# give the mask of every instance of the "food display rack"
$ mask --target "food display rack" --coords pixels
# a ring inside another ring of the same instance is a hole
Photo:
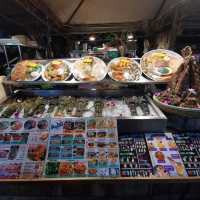
[[[150,80],[144,76],[141,76],[140,80],[133,82],[117,82],[113,80],[107,76],[104,80],[96,82],[98,81],[77,81],[76,79],[72,78],[70,80],[64,81],[43,81],[42,79],[38,79],[40,80],[34,82],[32,81],[22,81],[18,82],[9,80],[8,79],[4,80],[4,83],[8,85],[19,86],[39,85],[43,84],[56,85],[69,85],[67,86],[74,85],[79,85],[88,83],[89,84],[100,84],[105,82],[105,80],[110,80],[108,81],[112,84],[117,84],[122,86],[125,85],[136,85],[153,84],[151,85],[160,84],[166,84],[166,82],[162,81],[154,81]]]
[[[167,119],[157,106],[153,103],[152,99],[144,94],[144,89],[145,85],[166,84],[165,82],[158,82],[152,81],[142,76],[141,80],[137,82],[133,82],[119,83],[115,81],[108,77],[103,80],[99,82],[83,82],[77,81],[73,78],[69,81],[54,82],[39,80],[34,82],[28,81],[22,81],[18,82],[12,81],[6,78],[4,79],[3,83],[7,91],[8,97],[15,97],[17,96],[22,98],[32,96],[43,96],[47,97],[54,96],[65,96],[88,97],[111,97],[116,98],[124,96],[134,96],[141,95],[145,96],[156,114],[156,116],[144,116],[122,117],[117,117],[118,132],[119,136],[123,136],[123,134],[146,133],[158,133],[165,132],[166,129]],[[7,182],[33,182],[46,182],[50,181],[57,182],[69,182],[73,181],[77,182],[82,181],[106,181],[110,182],[114,181],[121,182],[125,181],[128,182],[136,181],[145,182],[162,182],[166,183],[181,182],[194,182],[199,181],[199,177],[71,177],[65,178],[55,178],[25,179],[1,179],[0,181]],[[77,59],[66,59],[71,62],[73,62]],[[106,85],[113,85],[117,87],[111,88]],[[45,63],[48,61],[44,61]]]
[[[136,96],[138,95],[147,97],[149,103],[153,109],[156,114],[155,116],[134,116],[126,118],[127,117],[118,117],[118,125],[119,133],[124,132],[122,127],[127,127],[126,133],[137,132],[156,132],[165,131],[167,122],[167,118],[153,102],[151,99],[144,94],[145,86],[148,85],[153,85],[157,84],[166,85],[166,82],[162,81],[154,81],[149,79],[142,75],[139,81],[131,82],[120,82],[112,80],[108,75],[101,81],[78,81],[72,76],[66,81],[45,81],[41,78],[36,81],[11,81],[9,77],[5,78],[3,82],[4,86],[7,88],[9,96],[13,95],[22,97],[25,96],[67,96],[90,97],[101,97],[105,98],[110,97],[116,98],[124,96]],[[47,64],[51,60],[39,60],[43,65]],[[77,59],[64,59],[73,64]]]

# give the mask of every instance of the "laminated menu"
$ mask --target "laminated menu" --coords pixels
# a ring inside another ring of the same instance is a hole
[[[22,173],[22,178],[38,178],[42,176],[43,174],[44,166],[47,150],[47,148],[49,133],[48,131],[45,131],[41,132],[34,132],[30,133],[28,140],[27,148],[27,152],[26,157],[23,164]]]
[[[161,177],[166,176],[187,176],[187,173],[184,166],[180,155],[173,137],[171,133],[165,133],[157,134],[150,133],[152,134],[147,134],[145,135],[152,163],[154,171],[154,175]]]
[[[17,133],[25,131],[29,132],[40,131],[45,131],[49,130],[49,119],[47,118],[17,118],[13,119],[11,118],[9,119],[5,118],[1,118],[0,121],[0,132],[17,132]]]
[[[84,119],[73,119],[65,118],[67,119],[62,118],[58,119],[51,119],[51,126],[49,142],[45,170],[45,177],[81,177],[87,175],[87,164],[85,154],[86,127],[86,123]]]
[[[119,157],[118,140],[117,127],[117,123],[116,119],[110,118],[97,118],[93,119],[88,119],[87,122],[87,152],[88,172],[88,176],[119,176],[120,170]]]
[[[48,131],[41,132],[1,132],[0,135],[0,177],[1,179],[8,178],[6,179],[21,178],[38,178],[42,176],[44,164],[46,153],[48,137]]]
[[[2,133],[1,131],[0,136],[0,179],[9,179],[18,178],[21,176],[21,172],[23,163],[26,156],[27,148],[27,144],[29,133],[14,133],[8,132]]]
[[[120,164],[121,176],[124,177],[148,177],[152,175],[152,167],[150,158],[147,146],[144,135],[140,134],[134,134],[130,136],[124,134],[125,136],[119,138],[120,158]]]
[[[45,169],[45,177],[72,177],[95,176],[119,176],[119,157],[118,148],[117,127],[117,123],[115,119],[109,118],[96,118],[88,119],[78,118],[80,119],[72,118],[55,118],[51,120],[50,134],[47,157]]]
[[[180,154],[181,156],[187,172],[188,176],[200,176],[200,133],[175,133],[177,134],[173,134],[175,140]]]
[[[20,162],[4,162],[0,164],[0,179],[15,179],[20,177],[22,167],[22,163]]]

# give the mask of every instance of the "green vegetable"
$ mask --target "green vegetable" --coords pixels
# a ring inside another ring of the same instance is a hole
[[[159,73],[164,74],[168,74],[170,71],[171,70],[167,67],[163,67],[159,69]]]

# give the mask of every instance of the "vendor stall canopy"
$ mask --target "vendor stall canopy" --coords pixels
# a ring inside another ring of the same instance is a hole
[[[58,17],[63,23],[78,24],[93,24],[112,23],[135,22],[145,20],[153,19],[155,15],[163,3],[163,0],[104,0],[84,0],[86,1],[78,0],[58,0],[54,1],[50,0],[44,0],[50,8]],[[172,6],[179,1],[176,0],[167,0],[168,4]],[[72,15],[75,10],[77,12]],[[78,5],[80,7],[77,9]]]
[[[167,10],[172,9],[178,4],[183,2],[183,0],[66,0],[68,1],[62,0],[53,1],[51,0],[44,0],[51,10],[56,14],[58,18],[65,26],[65,30],[69,30],[74,33],[95,31],[100,32],[109,31],[115,26],[116,29],[123,23],[123,28],[127,29],[132,27],[137,27],[139,28],[141,24],[154,19],[164,14]]]
[[[159,18],[167,13],[178,5],[185,4],[185,2],[197,2],[200,0],[7,0],[1,2],[0,9],[0,24],[1,30],[7,30],[11,32],[18,33],[23,31],[32,32],[45,29],[43,28],[49,26],[51,30],[53,30],[63,34],[70,33],[74,34],[86,32],[107,32],[126,29],[140,29],[142,28],[151,21]]]

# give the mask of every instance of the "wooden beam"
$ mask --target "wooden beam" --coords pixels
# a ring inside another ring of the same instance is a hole
[[[179,31],[180,25],[180,19],[179,21],[180,17],[180,14],[178,9],[179,8],[175,9],[173,20],[171,29],[170,38],[170,43],[169,47],[172,48],[175,46],[176,39]]]
[[[153,19],[154,20],[156,20],[158,18],[162,11],[165,5],[166,1],[167,0],[163,0],[159,8],[158,9],[158,10],[155,15]]]
[[[96,24],[89,24],[85,25],[81,24],[73,25],[65,25],[65,30],[70,34],[83,34],[96,33],[100,33],[117,32],[135,31],[139,30],[143,31],[143,30],[145,23],[144,23],[140,21],[138,22],[134,22],[116,23]]]
[[[55,15],[51,12],[49,8],[45,8],[45,4],[41,3],[40,0],[15,0],[15,2],[19,5],[28,13],[36,19],[39,23],[48,28],[50,26],[52,30],[58,33],[62,36],[63,36],[62,30],[63,26],[64,25],[61,25],[59,21],[56,20],[52,21],[52,20]],[[47,13],[48,11],[48,15]]]
[[[70,17],[68,19],[66,23],[66,24],[70,24],[70,22],[71,22],[73,18],[76,14],[82,5],[83,5],[84,1],[85,0],[81,0],[77,6],[74,10]]]
[[[7,22],[17,26],[20,27],[25,28],[25,25],[21,23],[15,22],[17,21],[12,18],[5,15],[0,14],[0,18],[1,18]]]
[[[52,11],[44,1],[45,0],[30,0],[32,4],[47,16],[48,16],[48,17],[51,21],[52,23],[56,25],[56,27],[60,30],[62,30],[64,25],[61,20],[57,17],[58,16],[53,13],[55,12],[52,12]]]

